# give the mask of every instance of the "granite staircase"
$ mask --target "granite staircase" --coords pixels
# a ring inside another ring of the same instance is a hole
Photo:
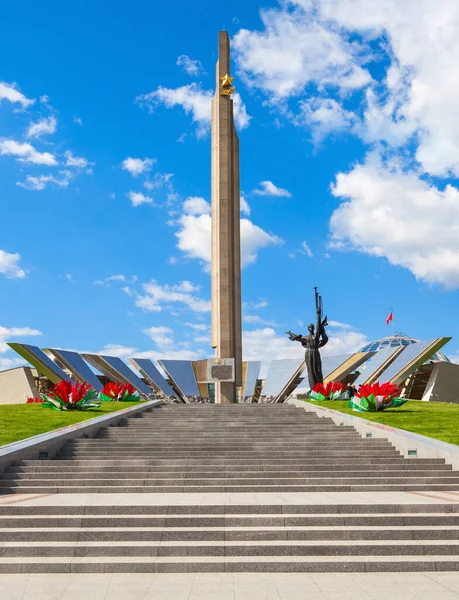
[[[459,493],[458,473],[439,459],[404,458],[384,439],[362,439],[352,427],[337,426],[330,420],[289,405],[242,405],[167,405],[129,420],[127,425],[101,429],[96,438],[69,440],[54,460],[25,460],[16,463],[0,476],[0,491],[4,494],[31,494],[38,502],[23,502],[15,495],[0,505],[0,572],[162,572],[183,571],[370,571],[459,570]],[[391,492],[410,492],[414,502],[402,504],[390,500]],[[343,502],[326,502],[329,491],[342,493]],[[378,503],[365,502],[365,492],[381,493]],[[357,503],[346,502],[346,492],[361,492]],[[88,502],[86,494],[103,494],[98,501]],[[321,492],[312,495],[293,492]],[[447,491],[451,502],[444,502]]]

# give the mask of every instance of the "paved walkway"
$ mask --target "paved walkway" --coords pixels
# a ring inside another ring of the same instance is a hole
[[[19,575],[0,575],[0,600],[455,600],[459,599],[459,573],[444,573],[336,574],[289,574],[281,573],[251,574],[247,573],[225,574],[72,574],[51,575],[41,574]]]

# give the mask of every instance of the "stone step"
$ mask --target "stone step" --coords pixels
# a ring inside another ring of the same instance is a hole
[[[344,465],[338,470],[335,464],[322,465],[294,464],[289,467],[277,465],[218,465],[214,466],[202,465],[179,465],[151,466],[147,465],[133,466],[106,466],[102,464],[92,465],[83,465],[61,466],[57,463],[40,466],[26,466],[8,467],[4,473],[27,474],[39,473],[43,475],[55,475],[61,473],[69,474],[78,473],[140,473],[172,473],[176,472],[185,473],[255,473],[289,473],[294,472],[334,474],[364,473],[373,474],[379,473],[406,472],[407,476],[413,473],[428,475],[433,472],[453,474],[451,465],[424,464],[419,465],[411,460],[404,463],[397,463],[393,465],[379,464],[375,465],[359,464]]]
[[[274,492],[278,493],[293,492],[455,492],[459,491],[459,484],[451,484],[449,480],[440,485],[434,484],[420,484],[406,483],[402,484],[344,485],[340,483],[325,485],[205,485],[181,485],[173,486],[169,485],[141,486],[120,485],[116,486],[98,485],[87,485],[83,486],[75,485],[57,486],[53,483],[41,486],[26,485],[14,483],[8,486],[0,486],[0,495],[9,494],[42,494],[73,493],[77,494],[84,493],[212,493],[231,493]]]
[[[106,456],[110,458],[113,457],[113,453],[106,450],[95,447],[92,449],[65,449],[58,455],[63,457],[68,456],[74,456],[81,457],[89,455],[99,458]],[[304,452],[293,450],[278,449],[280,450],[252,450],[251,454],[254,458],[261,457],[276,457],[305,458]],[[322,449],[318,449],[308,451],[308,457],[315,458],[324,457],[345,456],[352,457],[356,454],[352,448],[331,450],[326,448]],[[202,458],[207,458],[210,448],[199,450],[190,450],[186,451],[175,447],[170,450],[163,449],[164,454],[169,451],[175,449],[174,457],[181,458],[191,457]],[[365,454],[371,458],[389,456],[401,456],[399,452],[393,448],[388,447],[381,450],[374,448],[368,449]],[[223,450],[215,449],[212,455],[217,458],[231,458],[239,457],[244,458],[245,452],[238,450]],[[151,451],[142,449],[132,453],[133,455],[141,457],[151,455]]]
[[[15,462],[15,466],[40,466],[44,465],[65,466],[80,466],[88,465],[96,466],[100,464],[107,466],[147,465],[151,466],[160,465],[182,465],[197,466],[196,461],[188,457],[180,458],[170,456],[166,458],[125,458],[119,457],[101,460],[97,459],[57,460],[53,459],[25,460]],[[445,465],[444,459],[428,458],[430,459],[406,458],[398,455],[387,458],[375,457],[352,457],[352,464],[379,465],[409,464],[424,465]],[[243,465],[284,466],[290,466],[292,461],[288,458],[276,457],[248,458],[243,461]],[[307,458],[303,456],[297,461],[307,465],[349,465],[349,459],[337,457],[331,458]],[[209,456],[205,460],[205,465],[241,465],[241,461],[230,458],[216,458]]]
[[[70,450],[91,450],[95,449],[112,450],[133,450],[168,449],[177,448],[177,444],[172,442],[164,443],[151,441],[147,442],[141,442],[133,441],[133,443],[112,441],[106,442],[96,438],[92,440],[80,440],[66,444],[65,449]],[[241,451],[250,450],[258,450],[278,446],[283,447],[286,442],[273,440],[272,442],[265,441],[261,442],[253,441],[245,443],[227,443],[211,441],[207,442],[189,442],[181,444],[183,450],[221,449],[230,452],[234,449]],[[385,441],[359,440],[357,441],[333,441],[324,443],[320,445],[320,450],[348,449],[387,448],[389,444]],[[303,441],[289,442],[289,449],[297,451],[307,451],[317,449],[317,444]]]
[[[183,505],[177,504],[161,505],[156,503],[150,504],[136,504],[120,505],[116,507],[116,515],[130,516],[147,515],[183,515],[190,516],[201,515],[214,517],[218,515],[244,516],[261,515],[276,515],[329,516],[333,515],[341,517],[345,515],[374,515],[379,517],[383,514],[409,516],[413,514],[422,517],[426,515],[441,516],[459,513],[459,503],[396,504],[387,502],[383,504],[364,503],[342,504],[263,504],[187,504]],[[38,516],[42,515],[89,516],[113,515],[115,509],[114,505],[94,504],[89,504],[85,506],[71,505],[59,503],[55,505],[26,505],[22,504],[14,505],[0,505],[0,515],[7,516],[25,516],[29,515]]]
[[[145,515],[117,514],[112,511],[106,514],[94,515],[0,515],[0,529],[21,528],[41,528],[50,527],[55,528],[78,527],[82,529],[95,527],[112,528],[150,527],[165,528],[202,528],[206,527],[225,528],[247,528],[322,527],[365,527],[369,529],[375,527],[407,527],[420,526],[432,528],[443,527],[459,527],[459,513],[440,514],[436,513],[362,514],[341,514],[337,515],[323,514],[297,514],[213,515],[191,514],[185,515],[155,514]]]
[[[442,541],[432,540],[423,542],[419,540],[387,540],[370,542],[353,540],[335,541],[316,540],[312,544],[309,540],[257,541],[206,541],[200,540],[199,544],[175,541],[159,541],[118,542],[108,545],[104,542],[61,542],[35,542],[25,545],[20,542],[5,542],[2,547],[3,556],[12,557],[121,557],[166,557],[199,556],[203,557],[226,556],[236,557],[247,556],[308,556],[312,557],[331,556],[453,556],[459,554],[459,540]]]
[[[30,542],[105,542],[172,541],[192,542],[211,541],[250,541],[254,542],[267,541],[317,541],[322,540],[337,541],[352,540],[356,541],[387,540],[459,540],[459,527],[447,526],[431,528],[427,526],[391,527],[376,526],[368,527],[351,526],[315,527],[272,527],[268,529],[261,527],[228,528],[204,527],[182,528],[144,527],[117,528],[87,527],[83,529],[78,527],[54,528],[50,527],[22,528],[0,528],[0,543],[13,542],[17,543]]]
[[[275,476],[271,474],[261,474],[257,476],[242,477],[238,474],[229,475],[225,473],[220,477],[199,476],[195,473],[180,477],[175,473],[168,475],[163,473],[159,474],[147,474],[143,477],[121,477],[116,477],[112,474],[106,477],[94,475],[77,474],[73,477],[65,477],[61,479],[54,476],[44,478],[41,474],[12,477],[4,474],[0,481],[0,487],[6,487],[19,484],[20,483],[41,486],[50,484],[61,487],[68,485],[79,486],[83,485],[114,486],[124,485],[141,486],[145,485],[154,486],[164,486],[189,485],[193,486],[218,485],[222,486],[231,485],[305,485],[328,485],[332,484],[347,485],[367,485],[402,484],[407,483],[415,485],[425,485],[430,483],[434,485],[459,485],[459,475],[454,472],[444,472],[448,477],[440,477],[436,474],[421,477],[416,474],[398,476],[392,473],[388,475],[366,477],[358,474],[346,477],[339,474],[333,477],[328,475],[323,477],[313,476],[305,477],[304,473],[289,477],[285,474]]]
[[[55,472],[42,472],[13,473],[9,472],[0,475],[0,480],[25,480],[29,481],[54,479],[58,477],[68,479],[110,479],[117,480],[124,479],[128,480],[141,479],[149,480],[156,479],[213,479],[217,480],[226,479],[240,479],[257,480],[274,479],[278,480],[291,479],[317,479],[356,478],[384,480],[386,478],[425,479],[434,477],[435,478],[459,479],[459,475],[451,470],[413,471],[406,471],[396,469],[375,471],[370,469],[365,470],[309,471],[235,471],[228,470],[214,471],[185,471],[181,470],[171,471],[159,471],[155,469],[143,470],[128,470],[124,472],[114,471],[110,472],[100,471],[89,471],[84,469],[78,470]]]
[[[84,557],[57,557],[49,558],[45,561],[40,557],[2,557],[0,564],[0,573],[121,573],[218,572],[310,572],[314,573],[339,572],[380,572],[447,571],[459,570],[459,562],[456,556],[368,556],[308,557],[293,556],[195,557],[184,556],[176,557],[92,557],[88,558]]]

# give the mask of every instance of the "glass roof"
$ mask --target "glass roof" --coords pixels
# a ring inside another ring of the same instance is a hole
[[[377,352],[383,348],[403,346],[407,346],[418,342],[419,340],[410,337],[400,332],[394,332],[394,334],[369,343],[360,349],[360,352]],[[441,352],[436,352],[429,360],[446,362],[450,362],[449,358]]]

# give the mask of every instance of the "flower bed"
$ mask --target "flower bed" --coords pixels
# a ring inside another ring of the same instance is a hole
[[[345,396],[346,390],[345,386],[341,383],[335,382],[336,383],[330,382],[326,384],[316,384],[310,393],[310,399],[317,401],[338,400],[342,400]]]
[[[404,404],[408,401],[400,397],[401,391],[396,385],[388,382],[380,385],[378,382],[371,385],[363,385],[355,395],[348,403],[349,408],[361,412],[370,412],[381,411],[390,408],[396,408]]]
[[[93,402],[98,393],[87,383],[73,383],[67,380],[61,380],[47,395],[43,394],[43,407],[58,410],[83,410],[100,407],[100,402]]]

